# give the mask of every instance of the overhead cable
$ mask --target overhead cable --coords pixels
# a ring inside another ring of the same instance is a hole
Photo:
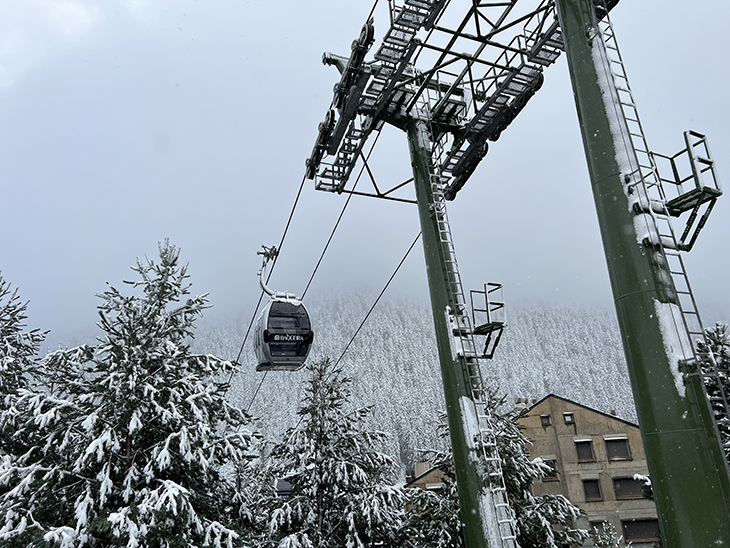
[[[302,180],[289,216],[283,233],[277,249],[280,251],[287,235],[292,219],[300,198],[307,177],[303,175]],[[264,296],[264,291],[262,290],[242,342],[237,356],[235,362],[239,363],[243,352],[244,347],[249,335]],[[276,264],[278,257],[278,253],[274,258],[270,269],[267,276],[266,283],[268,284]],[[231,372],[228,381],[228,385],[229,387],[235,370]]]
[[[342,352],[340,356],[335,363],[335,367],[338,365],[366,322],[394,278],[409,255],[415,245],[421,236],[421,232],[420,231],[401,260],[393,273],[363,319],[361,323]]]
[[[405,254],[388,280],[380,293],[373,303],[358,327],[343,350],[339,357],[336,361],[333,369],[337,367],[356,338],[384,294],[402,266],[417,242],[420,238],[422,233],[420,231],[409,247]],[[299,420],[293,429],[291,430],[292,434],[297,430],[303,419],[303,416],[300,416]],[[332,375],[332,371],[325,377],[325,381]]]
[[[367,162],[381,133],[377,133],[367,157],[363,156],[363,164],[353,185],[352,192],[349,193],[344,205],[325,245],[317,263],[303,292],[301,298],[303,300],[312,282],[327,251],[335,233],[346,210],[363,173],[367,166]],[[372,180],[372,174],[368,168],[368,172]]]

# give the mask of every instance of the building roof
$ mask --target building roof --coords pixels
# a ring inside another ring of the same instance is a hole
[[[409,487],[413,484],[419,481],[424,479],[431,474],[440,471],[440,468],[438,466],[429,468],[426,472],[414,477],[409,481],[405,483],[404,487]]]
[[[607,413],[577,402],[573,400],[551,393],[541,399],[527,408],[530,411],[545,401],[550,398],[555,398],[585,409],[613,419],[634,427],[639,429],[639,425],[630,421],[621,418],[615,415]]]

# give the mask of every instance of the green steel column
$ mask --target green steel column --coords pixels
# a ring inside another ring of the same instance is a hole
[[[499,547],[501,543],[494,535],[499,533],[488,526],[484,517],[490,514],[491,509],[484,506],[491,501],[484,497],[484,481],[475,465],[479,456],[474,454],[473,443],[467,438],[478,433],[469,431],[463,414],[462,401],[465,397],[471,400],[468,381],[458,358],[452,352],[447,310],[455,310],[455,303],[450,301],[450,280],[454,274],[452,266],[443,260],[439,229],[433,207],[434,201],[430,180],[433,170],[431,159],[431,138],[425,121],[412,121],[407,128],[407,132],[417,198],[429,287],[439,354],[449,428],[454,460],[465,539],[467,548]]]
[[[680,343],[688,344],[678,307],[678,297],[663,252],[656,246],[643,244],[648,217],[633,214],[632,207],[641,192],[632,185],[636,180],[637,157],[628,137],[626,122],[616,101],[616,89],[610,76],[605,47],[598,32],[592,0],[556,0],[599,223],[625,352],[665,546],[671,548],[688,548],[730,545],[730,482],[711,414],[698,375],[683,375],[685,367],[680,361]]]

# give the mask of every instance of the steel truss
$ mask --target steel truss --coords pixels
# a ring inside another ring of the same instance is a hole
[[[367,165],[365,146],[371,135],[379,133],[386,122],[403,130],[412,118],[428,119],[434,135],[433,161],[442,179],[446,199],[453,200],[487,153],[489,141],[496,141],[543,83],[543,69],[555,62],[564,48],[553,0],[542,0],[538,3],[513,0],[499,2],[435,0],[390,0],[387,6],[389,25],[372,59],[365,60],[375,40],[375,20],[366,21],[359,37],[353,42],[351,55],[347,58],[331,54],[324,54],[323,62],[337,67],[342,74],[307,164],[306,177],[314,179],[317,190],[349,193],[403,201],[413,201],[398,194],[411,180],[380,188]],[[353,171],[359,163],[367,169],[372,189],[356,191],[349,182]],[[609,2],[609,10],[619,1]],[[605,8],[597,7],[600,17]]]

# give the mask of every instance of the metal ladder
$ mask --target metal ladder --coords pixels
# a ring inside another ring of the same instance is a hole
[[[397,6],[395,2],[390,2],[391,25],[386,32],[381,45],[374,57],[380,64],[378,71],[374,73],[370,84],[363,94],[361,108],[377,113],[382,109],[397,81],[396,75],[403,71],[415,49],[416,44],[415,37],[418,31],[425,26],[429,26],[442,9],[444,2],[437,0],[406,0],[402,6]]]
[[[348,126],[341,146],[333,162],[322,161],[322,172],[315,176],[315,187],[319,190],[325,190],[338,193],[342,192],[369,135],[372,130],[379,130],[381,125],[372,126],[383,108],[395,108],[399,99],[397,94],[391,98],[391,93],[396,85],[400,74],[405,70],[417,44],[415,37],[418,31],[425,26],[430,26],[445,6],[448,0],[405,0],[401,7],[393,0],[389,2],[392,23],[374,57],[379,63],[360,99],[359,110],[364,116],[355,118]],[[404,91],[399,91],[402,102],[408,99]]]
[[[484,285],[484,290],[470,290],[470,296],[473,325],[473,335],[485,336],[484,347],[481,357],[485,359],[492,359],[507,324],[506,317],[506,312],[503,294],[503,285],[489,282]],[[475,302],[475,296],[484,302],[483,307],[479,306],[479,302]],[[500,298],[496,300],[495,295]]]
[[[644,245],[653,245],[663,251],[678,295],[678,306],[682,318],[673,318],[679,334],[682,328],[687,336],[682,352],[689,370],[713,381],[719,389],[719,394],[711,402],[723,406],[725,413],[720,412],[713,406],[716,421],[728,421],[730,409],[727,396],[713,363],[703,370],[699,365],[699,357],[693,341],[699,339],[708,342],[681,253],[681,248],[674,232],[669,212],[666,205],[667,201],[653,156],[648,146],[612,25],[606,10],[605,16],[598,22],[598,30],[605,45],[611,74],[618,94],[619,103],[628,128],[632,146],[638,161],[638,168],[632,175],[631,187],[641,196],[635,207],[635,213],[654,220],[654,226],[649,228],[649,235]]]
[[[451,312],[453,337],[457,342],[458,357],[464,372],[469,380],[470,393],[476,409],[479,434],[478,444],[488,471],[488,481],[491,494],[490,500],[499,526],[499,537],[503,548],[517,548],[515,515],[509,504],[496,439],[494,422],[488,406],[488,396],[479,366],[479,357],[467,308],[453,245],[453,241],[446,210],[446,205],[441,177],[436,174],[431,174],[431,189],[433,196],[433,213],[437,222],[440,238],[440,251],[445,264],[451,265],[451,269],[443,274],[448,277],[450,300],[454,307]]]

